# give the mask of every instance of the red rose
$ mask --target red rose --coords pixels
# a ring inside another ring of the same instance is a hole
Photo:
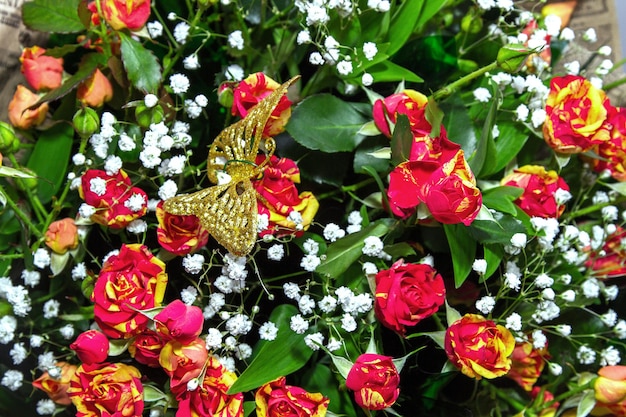
[[[34,93],[20,83],[17,87],[13,97],[8,106],[8,115],[10,123],[15,127],[21,129],[28,129],[32,127],[37,126],[44,122],[49,108],[48,104],[44,103],[35,108],[30,108],[39,101],[40,96]]]
[[[602,367],[598,372],[598,377],[595,381],[594,385],[595,397],[597,402],[593,415],[626,416],[626,366],[616,365]]]
[[[143,216],[147,211],[147,194],[142,190],[133,186],[129,177],[122,169],[116,175],[108,175],[105,171],[90,169],[81,176],[81,186],[79,190],[79,194],[86,204],[94,207],[97,211],[91,217],[92,222],[118,229],[125,227],[134,220]]]
[[[359,356],[349,372],[346,381],[346,385],[350,390],[354,391],[355,400],[360,407],[370,410],[381,410],[392,406],[398,398],[400,391],[398,387],[400,379],[397,369],[391,357],[367,353]]]
[[[196,390],[185,390],[181,391],[177,398],[178,404],[177,417],[243,417],[243,393],[239,393],[232,395],[226,394],[237,378],[235,373],[229,371],[221,365],[216,357],[210,356],[207,361],[205,373],[201,383]]]
[[[76,371],[77,366],[66,362],[57,362],[55,365],[61,369],[61,374],[59,378],[52,378],[47,371],[45,372],[32,383],[33,387],[42,391],[47,394],[52,401],[57,404],[66,406],[72,403],[67,391],[70,385],[70,381]]]
[[[175,340],[171,340],[166,343],[161,350],[159,357],[159,363],[163,369],[170,378],[170,386],[173,393],[178,396],[187,390],[187,383],[200,375],[205,364],[208,358],[208,352],[206,346],[206,342],[198,338],[188,344],[183,344]]]
[[[47,49],[37,46],[24,49],[20,57],[21,67],[21,71],[29,85],[37,91],[57,89],[62,84],[63,68],[63,59],[45,55]]]
[[[111,83],[105,75],[97,68],[91,76],[79,84],[77,91],[77,98],[83,105],[91,107],[99,107],[113,98],[113,89]]]
[[[612,177],[621,182],[626,181],[626,108],[611,108],[609,115],[608,124],[612,127],[610,139],[596,146],[593,150],[600,158],[588,158],[593,167],[596,172],[609,171]]]
[[[232,114],[243,118],[247,115],[248,111],[279,87],[281,85],[260,71],[250,75],[236,86],[233,91],[233,95]],[[264,136],[275,136],[284,131],[284,128],[291,115],[291,108],[292,102],[285,96],[283,96],[274,110],[264,129]]]
[[[148,317],[138,311],[149,309],[160,306],[164,295],[167,279],[164,263],[152,255],[145,246],[138,244],[122,245],[118,255],[111,255],[104,264],[96,281],[91,298],[94,303],[94,313],[96,322],[105,334],[111,338],[129,338],[143,330],[149,321]]]
[[[154,331],[146,329],[134,337],[128,347],[129,354],[138,362],[147,366],[156,368],[160,367],[159,358],[161,350],[165,343],[162,337]]]
[[[445,289],[442,277],[430,266],[426,264],[406,264],[402,259],[393,264],[390,269],[381,271],[376,274],[375,311],[377,318],[387,327],[402,335],[406,333],[406,326],[414,326],[420,321],[434,314],[445,301]]]
[[[170,252],[180,256],[186,255],[194,252],[208,243],[209,233],[201,226],[198,217],[191,215],[174,215],[163,210],[163,200],[157,205],[156,216],[158,221],[157,232],[157,238],[160,245],[165,249]]]
[[[405,115],[408,117],[412,132],[417,136],[429,135],[431,131],[432,127],[426,119],[425,114],[428,98],[424,95],[414,90],[408,89],[376,101],[373,106],[373,115],[374,121],[379,130],[386,136],[390,138],[399,114]]]
[[[568,75],[561,77],[554,77],[550,83],[550,91],[546,103],[546,120],[543,127],[543,135],[548,145],[558,152],[570,154],[584,152],[610,139],[610,128],[607,122],[610,106],[609,100],[603,91],[595,87],[587,80],[580,76]]]
[[[547,351],[545,348],[541,349],[534,349],[532,343],[528,342],[517,342],[511,356],[511,370],[505,375],[518,383],[524,390],[530,392],[541,374],[545,366],[545,360],[547,357]]]
[[[565,209],[565,204],[558,205],[555,196],[555,192],[559,189],[569,191],[569,187],[565,181],[553,170],[547,171],[543,166],[533,165],[527,165],[517,169],[512,173],[508,175],[501,180],[501,185],[517,187],[523,189],[523,193],[515,202],[520,208],[530,216],[549,218],[557,218],[562,214]]]
[[[105,363],[101,364],[84,364],[79,367],[70,382],[68,393],[77,410],[76,417],[115,416],[141,417],[144,408],[143,391],[140,372],[135,367],[119,363]]]
[[[471,378],[481,379],[482,377],[490,379],[505,375],[511,367],[511,355],[515,347],[515,340],[510,331],[504,327],[475,314],[466,314],[448,327],[445,336],[444,345],[446,353],[451,362],[467,376]]]
[[[134,31],[141,29],[147,21],[151,12],[151,4],[150,0],[103,0],[101,4],[103,16],[106,22],[115,30],[121,30],[127,28]]]
[[[626,238],[626,230],[617,225],[615,232],[608,236],[601,250],[597,251],[593,251],[589,253],[589,257],[584,266],[592,270],[595,277],[603,279],[614,278],[626,275],[626,251],[623,243]]]
[[[189,343],[196,339],[200,334],[202,330],[204,319],[202,310],[198,307],[194,306],[188,306],[178,299],[169,304],[153,318],[157,324],[157,331],[166,339],[174,339],[183,344]]]
[[[74,342],[70,346],[76,353],[81,362],[85,364],[101,363],[105,361],[108,356],[109,346],[108,338],[101,332],[97,330],[89,330],[80,334]]]
[[[255,394],[255,398],[257,417],[324,417],[327,411],[329,400],[320,393],[310,393],[299,387],[287,385],[285,383],[285,377],[281,377],[260,387],[259,387]]]
[[[299,170],[294,161],[286,158],[279,158],[273,155],[265,168],[261,177],[253,181],[253,185],[258,194],[258,213],[267,215],[269,220],[268,229],[261,233],[262,235],[277,233],[278,235],[291,233],[308,229],[319,207],[319,203],[313,194],[309,192],[298,193],[296,185],[300,180]],[[294,222],[292,212],[297,212],[302,221],[299,226]],[[265,161],[265,155],[259,155],[256,160],[257,165]]]

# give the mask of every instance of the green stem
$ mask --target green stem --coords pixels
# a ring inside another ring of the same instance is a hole
[[[39,238],[43,238],[44,234],[34,225],[29,217],[22,210],[12,199],[6,192],[0,188],[0,193],[4,194],[6,202],[20,220],[27,226],[29,230]]]
[[[568,221],[572,219],[590,214],[612,204],[613,203],[600,203],[594,205],[577,210],[571,212],[564,216],[564,220]]]
[[[437,101],[446,97],[454,93],[462,87],[468,84],[475,79],[483,75],[488,72],[492,71],[498,68],[497,61],[490,64],[462,77],[456,81],[438,90],[432,94],[432,98]]]
[[[604,86],[603,89],[604,91],[608,91],[612,89],[620,86],[624,84],[626,84],[626,77],[624,77],[620,79],[610,83]]]
[[[353,192],[365,186],[374,182],[374,179],[368,178],[358,183],[347,186],[343,186],[339,189],[322,194],[317,196],[318,201],[335,196],[336,195]]]
[[[26,194],[34,210],[33,210],[39,222],[43,222],[48,213],[39,199],[37,195],[34,194],[32,189],[28,185],[26,182],[19,178],[15,178],[16,183],[19,184]],[[8,158],[15,169],[20,169],[21,166],[13,154],[9,154]]]
[[[543,404],[544,409],[549,407],[558,402],[560,402],[575,395],[588,389],[593,388],[596,378],[594,378],[582,385],[580,385],[561,394],[555,397],[553,400]]]

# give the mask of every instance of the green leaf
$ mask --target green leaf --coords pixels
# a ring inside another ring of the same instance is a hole
[[[353,404],[348,391],[344,389],[338,381],[336,374],[327,365],[318,363],[304,374],[302,381],[302,387],[309,392],[319,392],[329,399],[329,409],[326,415],[330,417],[331,415],[356,416]]]
[[[445,303],[446,313],[446,319],[448,326],[448,327],[458,320],[462,317],[458,310],[457,310],[448,304],[447,299]]]
[[[476,150],[477,144],[477,140],[475,131],[472,127],[472,122],[469,116],[465,105],[459,95],[453,95],[444,102],[439,104],[444,113],[444,118],[443,123],[446,127],[448,138],[452,141],[460,145],[467,156],[471,155]]]
[[[483,252],[484,250],[484,258],[487,263],[487,269],[484,276],[486,278],[490,277],[494,273],[495,273],[502,261],[504,254],[502,246],[493,244],[484,245]]]
[[[252,414],[256,409],[256,405],[255,401],[245,401],[244,404],[244,416],[248,416]]]
[[[470,234],[467,227],[461,224],[444,224],[443,226],[448,242],[452,258],[455,284],[456,288],[460,287],[466,279],[471,271],[471,267],[475,259],[476,248],[477,244]]]
[[[33,178],[35,177],[31,174],[14,168],[6,166],[0,166],[0,176],[6,177],[21,178]]]
[[[518,187],[504,186],[500,186],[485,190],[482,194],[483,200],[483,204],[489,208],[505,213],[513,215],[517,214],[517,207],[513,202],[523,193],[523,189]]]
[[[353,167],[355,173],[365,173],[364,166],[372,167],[375,171],[387,174],[390,166],[391,150],[392,149],[384,147],[385,142],[388,146],[389,142],[386,138],[376,137],[367,137],[357,148],[354,156]]]
[[[416,24],[416,30],[419,30],[443,8],[449,0],[429,0],[424,2],[419,18]]]
[[[492,133],[496,118],[499,105],[498,90],[491,89],[493,94],[493,96],[488,113],[483,125],[480,139],[476,151],[471,156],[468,161],[470,167],[477,177],[480,174],[486,161],[493,155],[495,155],[495,145]]]
[[[286,128],[289,133],[295,140],[306,148],[329,153],[351,151],[363,140],[363,136],[358,133],[364,123],[368,121],[355,107],[339,98],[329,94],[320,94],[305,98],[294,110]]]
[[[282,304],[275,308],[270,317],[270,321],[276,324],[279,330],[276,339],[264,343],[250,364],[230,388],[228,392],[229,395],[254,389],[281,376],[286,376],[300,369],[307,363],[313,352],[304,342],[305,334],[296,334],[289,327],[290,318],[299,312],[294,305]]]
[[[481,176],[487,176],[496,173],[506,167],[519,153],[528,140],[529,136],[523,129],[520,129],[520,125],[512,122],[498,121],[499,136],[495,140],[495,149],[494,158],[489,160],[489,164],[484,165],[481,172]]]
[[[127,349],[130,344],[131,339],[109,339],[109,353],[108,351],[109,356],[118,356],[124,353]]]
[[[371,224],[367,227],[358,232],[346,236],[329,245],[326,254],[326,259],[317,267],[316,272],[334,277],[338,277],[360,258],[364,244],[364,239],[369,236],[375,236],[379,237],[388,232],[392,219],[382,219]]]
[[[150,93],[156,93],[160,85],[162,76],[161,71],[161,67],[157,58],[151,51],[145,48],[142,44],[123,32],[119,32],[121,43],[121,50],[122,60],[129,79],[135,88],[142,91]]]
[[[152,385],[144,384],[143,387],[143,398],[145,402],[155,402],[167,398],[167,394],[166,394],[157,388]]]
[[[413,142],[413,135],[410,128],[410,124],[407,115],[399,114],[396,122],[391,140],[391,161],[394,166],[396,166],[408,160],[409,158]]]
[[[441,129],[441,125],[444,117],[444,113],[439,107],[436,101],[435,101],[431,95],[428,99],[428,104],[426,108],[425,115],[427,121],[431,124],[432,128],[430,134],[433,137],[439,137]]]
[[[512,236],[516,233],[525,233],[526,229],[521,221],[512,216],[497,212],[493,215],[496,221],[475,220],[469,227],[470,236],[479,242],[484,243],[491,243],[508,244]]]
[[[45,204],[52,200],[52,196],[57,194],[66,177],[66,172],[69,162],[73,140],[74,130],[70,124],[60,123],[55,125],[40,135],[36,143],[33,151],[26,166],[38,175],[39,179],[37,189],[37,193],[42,203]]]
[[[329,356],[330,356],[335,367],[341,376],[345,379],[347,379],[349,373],[354,364],[353,362],[347,359],[340,356],[335,355],[329,352],[328,351]]]
[[[623,196],[626,196],[626,182],[618,182],[620,183],[615,183],[607,184],[605,185],[618,193]]]
[[[368,68],[367,72],[371,74],[375,82],[392,82],[403,81],[419,83],[424,81],[422,78],[410,70],[390,61],[382,61],[382,62],[375,64]]]
[[[576,417],[584,417],[590,414],[596,404],[595,393],[593,389],[590,389],[585,391],[578,405],[577,410]]]
[[[78,6],[81,0],[36,0],[25,2],[22,6],[22,18],[25,25],[31,29],[42,32],[73,33],[82,31],[84,27],[78,15]]]

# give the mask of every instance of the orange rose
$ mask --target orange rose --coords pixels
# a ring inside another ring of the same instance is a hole
[[[168,278],[165,272],[165,264],[154,256],[150,252],[145,246],[138,244],[124,245],[121,248],[118,255],[111,255],[104,264],[96,281],[91,299],[94,303],[94,319],[104,333],[111,338],[129,338],[143,331],[149,322],[149,318],[137,310],[145,310],[160,306],[163,299]]]
[[[553,170],[547,171],[543,166],[533,165],[525,165],[505,177],[501,181],[501,185],[517,187],[523,189],[523,193],[515,202],[522,210],[530,216],[549,218],[559,218],[565,209],[565,205],[556,203],[555,192],[559,189],[569,191],[569,187],[565,181]]]
[[[246,116],[249,110],[278,88],[281,85],[260,71],[249,76],[234,87],[233,94],[232,114],[242,118]],[[284,131],[284,128],[291,115],[291,106],[292,102],[285,96],[283,96],[274,110],[264,129],[264,136],[274,136]]]
[[[34,126],[40,125],[45,120],[49,107],[47,103],[44,103],[33,109],[28,108],[38,103],[40,96],[32,92],[27,88],[20,84],[18,85],[15,93],[8,107],[8,114],[10,123],[17,128],[24,129],[28,129]]]
[[[269,228],[261,234],[279,233],[279,235],[296,231],[307,230],[317,212],[319,204],[314,195],[310,192],[298,193],[295,183],[299,183],[300,179],[299,170],[294,161],[289,159],[272,156],[260,179],[254,180],[253,185],[258,194],[258,213],[267,215],[269,219]],[[299,229],[294,221],[292,212],[298,213],[303,219]],[[265,161],[265,156],[259,155],[256,160],[257,165]]]
[[[147,194],[142,190],[133,186],[129,177],[122,169],[116,175],[108,175],[105,171],[90,169],[81,176],[81,186],[79,190],[80,197],[89,205],[94,207],[96,211],[90,218],[93,222],[117,229],[125,227],[132,221],[143,216],[147,211]]]
[[[208,243],[209,233],[201,226],[198,217],[191,215],[175,215],[164,211],[162,201],[157,205],[156,216],[158,221],[157,232],[157,239],[160,245],[169,252],[182,256],[194,252]]]
[[[626,416],[626,366],[616,365],[612,366],[606,366],[598,370],[598,377],[595,381],[594,385],[595,395],[597,402],[593,415],[599,415]]]
[[[533,348],[532,342],[521,342],[516,344],[515,348],[511,356],[511,368],[506,376],[514,380],[525,390],[530,392],[544,369],[545,363],[544,359],[548,353],[545,348],[537,350]]]
[[[255,398],[257,417],[324,417],[327,411],[329,400],[320,393],[310,393],[299,387],[287,385],[285,377],[281,377],[260,387],[259,387],[255,394]]]
[[[177,396],[178,404],[178,410],[176,415],[182,417],[190,416],[193,417],[243,417],[243,393],[239,393],[232,395],[226,394],[237,378],[235,373],[229,371],[221,365],[216,357],[210,356],[207,361],[204,377],[196,390],[184,390]]]
[[[64,362],[57,362],[55,366],[61,368],[61,373],[59,378],[52,378],[48,372],[44,372],[40,377],[33,381],[32,385],[36,388],[46,393],[51,400],[57,404],[66,406],[72,403],[67,391],[70,385],[70,382],[78,366]]]
[[[386,136],[390,138],[399,114],[405,115],[408,117],[412,132],[417,136],[429,135],[432,127],[426,119],[425,114],[428,98],[424,95],[414,90],[408,89],[376,101],[373,106],[373,115],[374,121],[378,129]]]
[[[200,375],[205,364],[208,358],[208,352],[206,347],[206,343],[203,339],[197,338],[190,343],[184,344],[175,340],[168,341],[163,347],[159,355],[159,363],[163,369],[170,378],[170,386],[173,393],[178,396],[187,390],[187,383]]]
[[[77,89],[77,98],[83,105],[91,107],[99,107],[113,98],[113,91],[111,83],[105,75],[97,68],[94,73],[88,78],[82,82],[80,84]]]
[[[121,30],[127,28],[133,31],[141,29],[145,24],[150,16],[151,8],[151,4],[150,0],[103,0],[101,4],[103,16],[106,22],[115,30]]]
[[[65,218],[51,223],[45,235],[45,244],[53,251],[59,254],[63,254],[70,250],[75,249],[78,245],[78,230],[73,219],[69,218]]]
[[[543,127],[543,135],[548,145],[558,152],[569,154],[585,152],[593,147],[610,139],[610,127],[607,122],[610,106],[609,100],[603,91],[595,87],[584,77],[569,75],[562,77],[555,77],[551,80],[549,93],[546,103],[546,120]]]
[[[400,379],[397,369],[391,357],[375,354],[363,354],[358,357],[356,361],[349,371],[346,381],[346,387],[354,391],[355,400],[360,407],[369,410],[381,410],[392,406],[398,398],[400,391],[398,387]]]
[[[56,89],[62,84],[63,68],[63,59],[44,55],[47,50],[38,46],[24,49],[20,57],[21,67],[21,71],[29,85],[38,91]]]
[[[510,331],[503,326],[497,325],[492,321],[475,314],[467,314],[450,325],[446,331],[444,345],[446,353],[451,362],[468,377],[479,379],[483,378],[491,379],[505,375],[511,369],[511,355],[515,347],[515,340]]]
[[[70,382],[68,393],[77,410],[76,417],[115,416],[121,416],[138,417],[142,415],[144,407],[143,396],[143,387],[141,381],[141,374],[135,367],[121,363],[105,363],[101,364],[84,364],[79,367]]]

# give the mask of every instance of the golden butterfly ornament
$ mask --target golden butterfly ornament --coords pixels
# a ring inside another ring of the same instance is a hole
[[[166,200],[163,207],[166,212],[176,215],[193,215],[198,217],[201,225],[223,246],[230,252],[238,256],[244,256],[250,253],[255,244],[257,236],[257,195],[251,180],[259,176],[275,150],[275,141],[271,138],[263,138],[263,131],[272,113],[289,87],[298,77],[294,77],[279,87],[250,110],[243,119],[227,127],[216,137],[209,150],[207,168],[208,179],[215,185],[191,194],[181,195]],[[261,145],[266,155],[265,161],[257,165],[255,161]]]

